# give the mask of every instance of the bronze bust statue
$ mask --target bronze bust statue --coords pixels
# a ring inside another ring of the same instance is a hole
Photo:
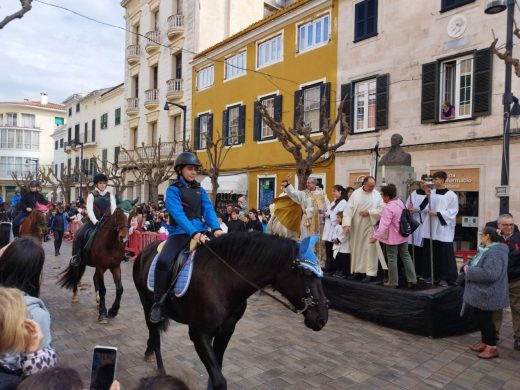
[[[400,134],[396,133],[391,136],[391,148],[389,152],[382,157],[378,165],[395,166],[411,166],[411,155],[403,150],[400,145],[403,143],[403,138]]]

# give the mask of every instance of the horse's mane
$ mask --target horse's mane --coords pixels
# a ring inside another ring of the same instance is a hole
[[[270,270],[274,267],[292,262],[298,256],[299,250],[299,246],[295,241],[277,236],[260,232],[236,232],[224,234],[216,239],[209,241],[207,245],[229,263],[238,266],[251,267]],[[209,257],[214,257],[206,250],[199,250],[202,262]]]

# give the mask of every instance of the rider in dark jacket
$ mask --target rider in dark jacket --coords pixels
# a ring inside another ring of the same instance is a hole
[[[189,152],[182,152],[176,158],[174,168],[179,178],[167,188],[166,199],[166,207],[172,221],[169,231],[169,237],[159,256],[155,270],[154,291],[154,303],[150,315],[150,322],[159,323],[163,318],[161,310],[163,302],[167,296],[167,292],[170,282],[170,268],[178,254],[192,239],[201,244],[206,241],[206,237],[203,233],[207,231],[209,226],[215,237],[221,236],[222,232],[212,204],[205,191],[195,179],[200,163],[195,155]]]
[[[101,219],[109,217],[115,210],[117,206],[115,197],[107,189],[108,179],[106,175],[102,173],[94,175],[94,181],[95,189],[87,196],[87,205],[86,207],[88,216],[76,236],[73,243],[73,249],[72,253],[73,257],[84,247],[88,233]]]
[[[40,192],[40,183],[36,180],[32,180],[29,185],[30,191],[24,194],[20,200],[20,212],[14,219],[12,224],[13,236],[17,237],[19,233],[19,229],[24,220],[32,211],[36,206],[36,202],[46,206],[49,202]]]

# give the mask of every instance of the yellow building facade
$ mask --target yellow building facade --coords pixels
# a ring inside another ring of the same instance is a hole
[[[290,173],[296,177],[294,158],[273,135],[271,129],[263,123],[256,109],[262,103],[274,118],[292,128],[299,115],[301,100],[303,112],[301,116],[304,122],[311,126],[317,137],[321,136],[319,126],[321,114],[334,117],[336,112],[337,28],[337,0],[300,0],[196,55],[193,62],[192,145],[203,165],[207,167],[208,159],[206,148],[207,135],[211,134],[213,141],[221,138],[231,147],[222,166],[220,181],[227,182],[234,181],[243,183],[242,187],[223,188],[223,192],[247,192],[248,206],[264,210],[274,197],[279,194],[281,181]],[[330,195],[335,173],[333,163],[323,164],[317,163],[312,173],[325,187]],[[320,113],[320,101],[324,96],[327,100],[324,113]]]

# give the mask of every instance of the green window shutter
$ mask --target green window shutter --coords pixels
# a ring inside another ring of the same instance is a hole
[[[438,121],[438,62],[432,62],[422,65],[422,79],[421,102],[421,123],[434,123]]]
[[[274,121],[279,122],[281,121],[282,115],[282,95],[276,95],[274,99],[274,118],[273,116]]]
[[[483,116],[491,114],[492,73],[492,54],[490,48],[475,51],[474,62],[474,77],[473,100],[473,116]]]
[[[208,114],[208,140],[210,143],[213,139],[213,114]]]
[[[345,117],[345,121],[349,127],[349,132],[353,132],[352,107],[353,100],[352,97],[352,83],[351,83],[341,85],[341,100],[343,105],[342,110]],[[340,131],[342,134],[346,130],[342,124]]]
[[[377,77],[376,80],[376,127],[375,125],[376,130],[379,130],[388,128],[388,115],[389,93],[389,74],[385,74]]]
[[[245,134],[246,130],[245,123],[245,113],[246,113],[244,104],[239,107],[239,135],[238,140],[239,138],[239,144],[245,143]]]

